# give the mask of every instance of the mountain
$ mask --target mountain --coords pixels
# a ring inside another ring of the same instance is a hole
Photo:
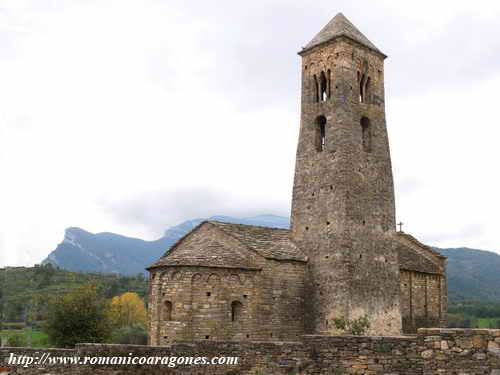
[[[66,229],[63,241],[47,257],[41,264],[50,263],[64,269],[71,271],[117,273],[128,275],[143,272],[146,265],[154,262],[162,251],[169,248],[174,241],[164,237],[155,241],[147,241],[106,232],[94,234],[79,228],[72,227]]]
[[[436,248],[439,252],[448,257],[447,267],[448,285],[449,300],[454,301],[467,300],[500,301],[500,255],[496,253],[488,251],[466,248],[456,248],[442,249]]]
[[[67,228],[63,241],[42,263],[51,263],[67,270],[89,272],[117,273],[125,275],[137,274],[143,272],[145,267],[152,264],[170,248],[177,240],[190,231],[204,220],[213,220],[236,223],[283,228],[289,228],[289,218],[271,215],[262,215],[248,218],[237,218],[225,216],[214,216],[207,219],[201,218],[186,221],[167,230],[161,238],[155,241],[147,241],[111,233],[103,233],[93,234],[78,228]],[[450,301],[471,300],[500,300],[500,257],[497,253],[481,250],[463,248],[443,249],[435,248],[449,259],[447,265],[449,297]]]
[[[271,215],[261,215],[247,218],[236,218],[225,216],[213,216],[209,218],[200,218],[186,221],[176,226],[169,228],[160,239],[153,241],[148,241],[106,232],[94,234],[79,228],[73,227],[66,229],[63,241],[48,256],[41,264],[46,264],[50,263],[64,269],[72,271],[114,273],[129,275],[144,272],[144,268],[152,264],[161,256],[180,238],[189,232],[204,220],[212,220],[253,225],[259,225],[283,228],[289,228],[289,218]]]

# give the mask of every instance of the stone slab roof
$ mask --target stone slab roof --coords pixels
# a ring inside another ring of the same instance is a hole
[[[223,231],[228,235],[233,237],[252,250],[264,257],[269,259],[282,260],[292,260],[306,262],[307,258],[303,252],[294,244],[290,238],[290,230],[286,229],[275,228],[247,225],[227,223],[211,221],[210,223],[214,225]]]
[[[426,250],[428,253],[442,259],[447,259],[447,257],[443,255],[438,251],[429,246],[426,245],[417,240],[416,238],[409,234],[404,232],[396,232],[397,236],[402,239],[408,241],[416,246]]]
[[[247,225],[226,223],[214,221],[204,221],[179,240],[155,263],[146,269],[164,266],[194,266],[252,269],[260,269],[245,252],[249,250],[267,259],[282,260],[289,260],[306,262],[307,258],[290,239],[290,230]],[[205,224],[209,224],[219,230],[222,234],[230,237],[240,243],[243,250],[227,245],[222,242],[195,232]]]
[[[207,241],[193,241],[186,245],[177,247],[176,251],[172,251],[163,256],[162,258],[149,268],[161,266],[190,266],[213,267],[228,268],[251,269],[259,269],[260,267],[250,260],[241,252],[233,248],[229,248],[221,242],[213,240]]]
[[[444,273],[444,260],[447,258],[428,246],[423,244],[412,236],[403,232],[396,232],[397,249],[399,256],[400,269],[427,273],[440,274]]]
[[[438,265],[434,263],[428,259],[419,254],[414,250],[408,247],[403,244],[398,244],[397,248],[399,256],[399,261],[400,269],[419,272],[427,273],[440,274],[442,273]]]
[[[345,17],[342,13],[338,13],[305,47],[304,47],[300,54],[319,45],[340,37],[344,36],[360,44],[385,56],[380,50]]]

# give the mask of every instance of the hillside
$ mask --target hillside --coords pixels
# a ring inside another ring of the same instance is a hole
[[[64,294],[89,282],[97,284],[104,294],[108,298],[127,292],[134,292],[145,298],[147,289],[147,281],[142,273],[135,276],[122,276],[114,274],[81,273],[62,270],[49,264],[44,266],[26,267],[7,267],[0,270],[0,316],[4,321],[13,322],[30,320],[34,321],[43,320],[47,303],[52,296]]]
[[[176,226],[169,228],[161,238],[155,241],[146,241],[110,233],[103,233],[93,234],[78,228],[67,228],[64,239],[50,255],[44,260],[44,264],[50,263],[71,271],[117,273],[127,275],[137,274],[143,272],[145,267],[155,262],[176,241],[195,227],[204,220],[215,220],[236,223],[285,228],[289,228],[289,218],[271,215],[263,215],[249,218],[236,218],[224,216],[214,216],[207,219],[200,218],[186,221]],[[489,301],[494,300],[500,300],[500,255],[488,251],[464,248],[454,249],[436,249],[448,258],[448,277],[449,297],[450,301],[473,300]]]
[[[447,270],[448,274],[448,285],[449,299],[452,301],[469,300],[478,300],[487,301],[500,300],[500,255],[493,252],[481,250],[465,248],[451,248],[447,249],[436,249],[448,258]]]

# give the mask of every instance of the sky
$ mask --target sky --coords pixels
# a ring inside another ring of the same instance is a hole
[[[385,65],[386,111],[396,193],[397,220],[405,223],[403,229],[427,244],[440,247],[468,247],[500,252],[496,215],[500,212],[499,141],[500,34],[498,28],[500,1],[327,1],[257,0],[253,1],[101,0],[0,0],[0,265],[32,265],[41,261],[62,241],[66,227],[79,227],[91,232],[111,232],[151,240],[159,238],[167,228],[188,219],[218,215],[245,217],[261,214],[289,215],[300,114],[300,57],[296,54],[337,12],[342,12],[388,57]]]

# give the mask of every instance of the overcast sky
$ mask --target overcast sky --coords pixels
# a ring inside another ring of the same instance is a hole
[[[500,46],[500,1],[324,1],[256,0],[252,1],[100,0],[0,0],[0,265],[31,265],[42,260],[62,241],[65,227],[76,226],[92,232],[108,231],[146,239],[157,239],[168,227],[187,219],[218,214],[240,217],[261,214],[289,215],[299,118],[300,58],[296,53],[338,12],[343,12],[387,56],[385,72],[387,119],[396,189],[397,219],[405,223],[404,230],[430,245],[442,247],[468,247],[500,251],[498,231],[500,136],[499,128]]]

